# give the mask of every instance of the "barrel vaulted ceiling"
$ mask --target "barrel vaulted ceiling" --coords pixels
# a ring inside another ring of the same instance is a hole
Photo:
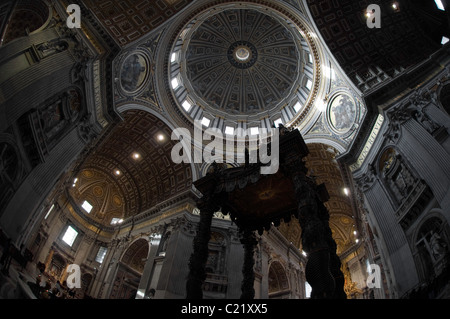
[[[109,227],[113,218],[128,218],[155,207],[157,204],[181,194],[190,189],[192,181],[192,171],[189,164],[174,164],[171,158],[171,151],[175,144],[170,138],[172,131],[167,125],[155,116],[145,111],[132,110],[122,113],[123,121],[117,124],[94,151],[88,155],[75,179],[70,192],[73,198],[80,207],[86,199],[93,207],[91,212],[82,211],[95,221]]]

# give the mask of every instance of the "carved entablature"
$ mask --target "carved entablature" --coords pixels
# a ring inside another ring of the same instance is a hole
[[[434,120],[430,117],[428,109],[429,105],[434,102],[433,93],[426,89],[414,91],[404,102],[385,112],[389,121],[388,128],[384,135],[390,143],[395,144],[397,143],[401,136],[401,126],[409,120],[413,119],[418,123],[428,132],[434,135],[441,126]]]

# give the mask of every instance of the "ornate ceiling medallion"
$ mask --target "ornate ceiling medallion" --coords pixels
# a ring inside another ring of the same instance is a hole
[[[248,41],[238,41],[233,43],[228,50],[227,54],[229,62],[235,67],[239,69],[247,69],[253,66],[257,60],[258,54],[256,47]]]
[[[138,50],[127,56],[123,61],[121,65],[120,72],[120,87],[123,92],[127,95],[138,95],[147,84],[151,67],[150,61],[146,54],[142,51]]]

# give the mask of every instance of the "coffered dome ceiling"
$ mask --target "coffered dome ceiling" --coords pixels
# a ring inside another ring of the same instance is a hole
[[[243,9],[230,9],[219,13],[204,21],[193,34],[183,53],[186,61],[186,74],[182,76],[187,80],[186,86],[191,88],[192,95],[197,100],[214,109],[230,114],[250,115],[266,110],[271,110],[287,98],[298,78],[302,76],[300,59],[302,51],[290,31],[284,26],[273,18],[255,10]]]
[[[314,70],[315,55],[298,24],[291,21],[275,10],[269,10],[251,3],[237,4],[218,6],[198,14],[180,27],[169,52],[168,81],[173,98],[181,114],[190,121],[207,119],[207,127],[222,129],[226,126],[247,128],[251,127],[266,128],[271,126],[273,122],[280,120],[286,124],[302,113],[308,111],[318,80]]]

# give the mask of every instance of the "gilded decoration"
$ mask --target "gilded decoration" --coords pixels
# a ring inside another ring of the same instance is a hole
[[[92,210],[88,212],[82,208],[82,211],[95,221],[110,227],[112,218],[123,218],[125,215],[125,207],[123,204],[123,196],[117,185],[107,176],[102,172],[90,169],[83,169],[78,176],[69,192],[77,205],[81,208],[85,200],[92,206]]]

